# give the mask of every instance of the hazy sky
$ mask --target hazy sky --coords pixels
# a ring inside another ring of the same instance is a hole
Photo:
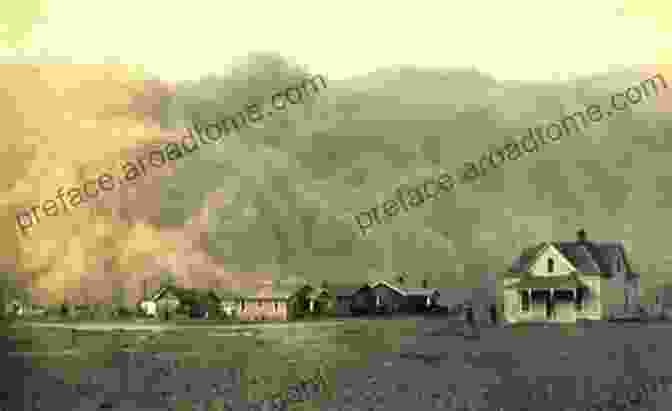
[[[279,1],[275,0],[244,1],[194,0],[189,1],[127,0],[104,1],[48,0],[46,16],[33,26],[32,44],[23,53],[71,57],[75,63],[113,61],[144,65],[145,69],[169,80],[196,78],[207,72],[222,71],[237,57],[253,51],[276,51],[334,79],[343,78],[395,64],[411,64],[423,67],[476,67],[502,79],[562,79],[572,75],[607,71],[616,67],[655,63],[660,46],[672,44],[670,34],[657,29],[652,17],[631,15],[621,0],[574,0],[552,1],[526,0],[493,1],[473,0],[468,1],[422,0],[407,1],[347,0],[317,2],[302,0]],[[17,52],[5,48],[3,54],[10,55]]]

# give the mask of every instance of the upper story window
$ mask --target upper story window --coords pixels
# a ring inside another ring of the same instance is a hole
[[[279,308],[278,302],[274,302],[274,311],[277,312],[278,310],[278,306]]]
[[[553,273],[554,271],[554,261],[552,258],[548,258],[547,263],[547,272],[549,273]]]

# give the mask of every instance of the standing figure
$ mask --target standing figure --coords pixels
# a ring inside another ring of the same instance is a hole
[[[468,326],[473,329],[475,326],[475,319],[473,309],[473,307],[469,304],[465,306],[465,319]]]
[[[491,323],[494,327],[495,326],[497,325],[497,308],[495,304],[491,304],[489,309],[490,313],[490,317]]]
[[[469,329],[469,333],[468,337],[473,338],[478,338],[479,334],[476,322],[475,316],[474,309],[471,303],[468,303],[465,308],[465,319]]]

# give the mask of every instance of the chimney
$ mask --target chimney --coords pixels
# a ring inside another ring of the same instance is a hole
[[[579,242],[583,242],[581,243],[587,242],[587,234],[585,230],[581,229],[577,232],[577,237]]]

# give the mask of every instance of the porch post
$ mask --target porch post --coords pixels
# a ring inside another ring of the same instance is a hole
[[[522,290],[528,298],[528,306],[531,311],[531,304],[530,293],[530,289],[524,289]],[[521,303],[520,312],[524,312],[522,310],[522,305],[523,297],[521,293],[520,297]]]
[[[533,312],[533,308],[532,293],[532,289],[530,288],[527,289],[528,299],[528,314]]]

